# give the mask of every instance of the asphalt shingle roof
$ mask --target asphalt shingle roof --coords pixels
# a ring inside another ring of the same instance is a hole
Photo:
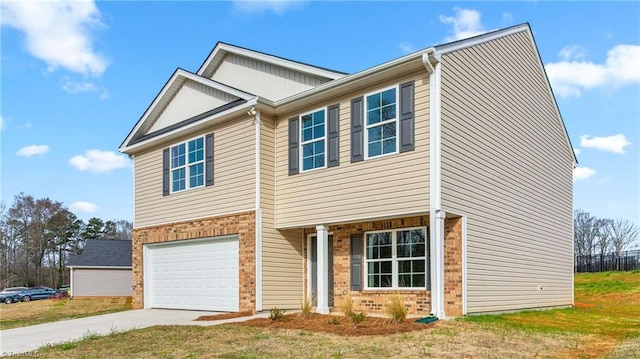
[[[71,255],[67,261],[67,266],[71,267],[82,266],[112,266],[127,267],[132,265],[132,242],[129,240],[88,239],[81,255]]]

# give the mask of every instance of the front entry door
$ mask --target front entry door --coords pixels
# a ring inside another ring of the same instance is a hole
[[[311,256],[310,254],[311,260],[310,272],[311,282],[311,292],[313,305],[317,305],[317,236],[312,236],[310,240]],[[329,296],[328,301],[329,307],[334,307],[333,293],[334,289],[333,268],[333,235],[328,235],[328,294]]]

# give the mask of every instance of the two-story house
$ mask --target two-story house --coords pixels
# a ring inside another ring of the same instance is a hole
[[[440,318],[473,313],[564,306],[573,304],[572,175],[575,158],[528,23],[459,41],[438,45],[350,75],[219,42],[195,74],[178,68],[119,147],[134,159],[133,303],[136,308],[170,308],[222,311],[260,311],[272,308],[299,308],[301,297],[313,298],[318,312],[326,313],[348,293],[359,311],[382,312],[390,295],[402,294],[411,314],[434,314]]]

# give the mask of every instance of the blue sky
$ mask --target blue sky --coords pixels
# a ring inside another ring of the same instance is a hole
[[[529,21],[580,164],[574,173],[574,207],[585,209],[600,217],[628,219],[640,225],[640,150],[640,2],[631,2],[301,2],[90,2],[65,1],[47,2],[1,2],[1,89],[0,108],[1,168],[0,199],[10,207],[14,196],[22,191],[38,198],[47,197],[62,202],[81,218],[133,219],[133,173],[130,160],[116,150],[177,66],[195,72],[218,40],[268,53],[345,72],[356,72],[426,47]]]

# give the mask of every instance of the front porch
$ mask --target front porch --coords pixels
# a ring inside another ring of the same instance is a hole
[[[438,272],[444,280],[441,296],[444,300],[442,307],[447,316],[459,316],[463,314],[463,219],[458,217],[443,218],[442,258],[438,260],[430,216],[424,215],[335,225],[320,225],[304,229],[303,251],[304,295],[315,301],[317,312],[325,314],[336,310],[347,295],[351,296],[355,310],[367,313],[383,314],[391,296],[398,294],[403,296],[410,315],[428,315],[434,312],[433,304]]]

